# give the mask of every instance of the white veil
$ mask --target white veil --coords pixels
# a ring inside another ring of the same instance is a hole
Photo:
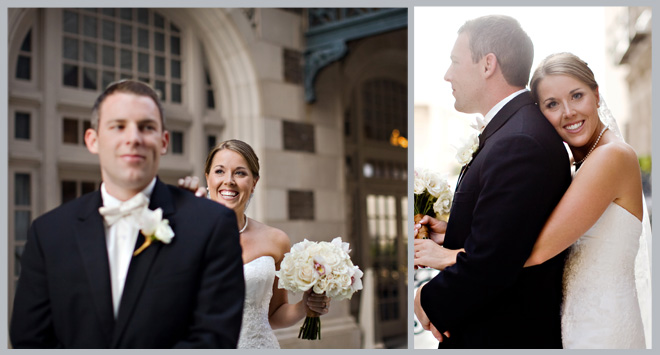
[[[652,250],[652,233],[645,195],[642,196],[644,214],[642,222],[642,232],[639,241],[639,246],[637,255],[635,261],[635,278],[638,300],[643,322],[647,349],[652,349],[652,296],[651,292]],[[609,125],[611,131],[622,140],[624,140],[620,131],[616,120],[607,106],[601,95],[600,100],[599,114],[600,118],[604,123]]]

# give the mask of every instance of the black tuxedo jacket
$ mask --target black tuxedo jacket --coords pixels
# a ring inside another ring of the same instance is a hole
[[[234,212],[213,201],[196,197],[191,193],[157,181],[150,200],[149,209],[163,208],[163,218],[167,218],[175,234],[169,245],[155,241],[139,255],[131,259],[117,317],[113,315],[110,275],[103,220],[97,209],[103,204],[100,191],[93,192],[53,210],[36,219],[30,228],[22,260],[22,268],[17,287],[9,335],[14,348],[236,348],[241,323],[245,289],[237,223]],[[143,243],[144,237],[139,235],[136,248]]]
[[[422,288],[421,304],[434,326],[441,331],[450,330],[451,337],[442,343],[440,347],[481,348],[561,348],[560,309],[562,290],[563,253],[539,266],[523,268],[543,225],[571,182],[568,156],[561,139],[533,102],[529,93],[525,92],[517,96],[503,107],[487,126],[480,137],[480,149],[462,174],[455,193],[445,238],[444,246],[451,249],[465,248],[466,253],[459,253],[456,264],[447,268]]]

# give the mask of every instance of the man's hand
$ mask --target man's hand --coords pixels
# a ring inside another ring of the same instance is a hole
[[[425,330],[429,330],[438,341],[441,342],[446,338],[450,337],[450,332],[446,331],[442,333],[436,329],[430,321],[425,312],[421,306],[421,291],[424,285],[423,285],[418,288],[414,301],[414,311],[420,323]]]
[[[178,187],[188,190],[194,193],[198,197],[204,197],[206,194],[206,189],[199,186],[199,178],[195,176],[187,176],[178,180]]]
[[[423,285],[418,288],[414,301],[414,311],[420,323],[425,330],[430,330],[431,323],[421,305],[421,291],[424,285]]]
[[[424,216],[419,223],[414,225],[414,237],[417,237],[418,232],[422,225],[427,225],[429,229],[429,238],[441,246],[444,242],[444,239],[447,226],[447,222],[441,221],[432,217],[428,216]]]

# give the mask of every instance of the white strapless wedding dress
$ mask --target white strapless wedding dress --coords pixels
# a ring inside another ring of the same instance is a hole
[[[645,336],[636,289],[634,264],[639,245],[642,224],[634,215],[615,203],[611,203],[593,227],[570,248],[564,271],[564,301],[562,307],[562,339],[564,348],[588,348],[611,349],[645,348]]]
[[[244,265],[243,268],[246,287],[242,324],[238,346],[239,349],[249,349],[262,348],[279,349],[279,343],[268,321],[268,314],[275,274],[275,262],[272,256],[262,256]]]

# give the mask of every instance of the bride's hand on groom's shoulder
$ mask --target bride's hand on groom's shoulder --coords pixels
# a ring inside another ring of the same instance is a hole
[[[332,299],[324,294],[315,294],[311,289],[303,293],[303,304],[306,310],[310,310],[320,315],[328,314],[331,300]]]
[[[426,225],[429,229],[429,236],[431,240],[440,245],[444,244],[444,239],[447,226],[447,222],[436,219],[430,216],[424,216],[419,223],[414,225],[414,237],[417,237],[418,232],[422,225]]]
[[[206,189],[199,185],[199,178],[195,176],[187,176],[184,178],[180,178],[178,181],[178,187],[185,189],[194,193],[198,197],[202,197],[206,195]]]

